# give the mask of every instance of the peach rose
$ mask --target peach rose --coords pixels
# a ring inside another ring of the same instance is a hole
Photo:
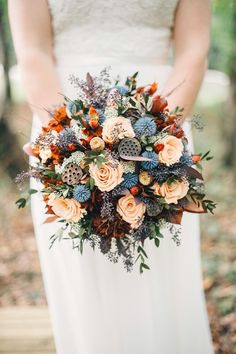
[[[168,185],[168,184],[169,183],[165,182],[160,186],[157,182],[153,185],[154,193],[155,194],[164,197],[165,201],[169,204],[172,203],[177,204],[178,200],[183,198],[187,193],[189,189],[189,184],[187,180],[183,178],[184,179],[179,180],[175,180]]]
[[[122,139],[126,137],[133,138],[135,135],[134,131],[131,124],[130,120],[121,116],[116,117],[107,119],[104,123],[103,128],[102,137],[105,142],[112,144],[116,142],[120,139]]]
[[[181,139],[177,138],[174,136],[167,136],[157,143],[165,145],[164,146],[163,150],[160,151],[158,155],[159,157],[159,161],[167,165],[171,165],[179,161],[180,158],[182,154],[184,147],[182,143]]]
[[[121,216],[123,220],[124,220],[131,225],[131,227],[135,229],[139,227],[143,220],[146,209],[146,205],[142,202],[137,202],[137,198],[136,200],[133,195],[129,194],[127,194],[119,199],[118,202],[117,207],[117,211]]]
[[[94,162],[89,165],[89,170],[91,177],[93,177],[95,184],[99,189],[101,191],[110,191],[123,181],[123,169],[122,165],[118,163],[114,165],[110,162],[106,162],[102,163],[100,169],[95,162],[94,164]]]
[[[80,203],[74,199],[70,199],[61,197],[56,198],[55,194],[51,194],[47,203],[51,206],[53,211],[57,216],[66,220],[74,222],[78,222],[86,213],[86,209],[82,208]]]

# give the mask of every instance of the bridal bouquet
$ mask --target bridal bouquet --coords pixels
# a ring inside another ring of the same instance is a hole
[[[157,248],[163,235],[161,232],[164,227],[169,229],[175,242],[180,243],[180,228],[174,225],[179,225],[184,211],[201,213],[214,211],[215,205],[212,201],[205,198],[203,178],[196,168],[200,167],[201,161],[210,159],[209,153],[193,155],[188,151],[188,141],[180,124],[182,110],[178,108],[171,112],[168,108],[168,101],[158,93],[157,82],[143,87],[137,87],[137,73],[127,78],[125,85],[120,86],[118,81],[112,87],[107,71],[103,70],[99,76],[94,78],[88,73],[85,81],[71,76],[72,83],[79,91],[75,100],[65,97],[65,104],[51,112],[51,118],[31,146],[33,155],[37,158],[37,162],[26,172],[20,174],[17,179],[20,183],[26,176],[38,179],[44,185],[40,191],[46,206],[47,222],[59,220],[61,227],[51,238],[52,244],[58,239],[67,238],[73,240],[73,246],[83,252],[84,243],[87,242],[94,248],[98,247],[111,261],[116,262],[121,258],[126,269],[130,271],[136,262],[140,260],[140,272],[150,268],[146,262],[148,256],[144,247],[144,240],[151,239]],[[26,205],[27,197],[22,197],[16,202],[20,208]],[[29,194],[37,193],[35,190],[29,190]]]

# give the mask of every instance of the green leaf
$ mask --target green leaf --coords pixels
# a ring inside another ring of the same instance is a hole
[[[43,170],[42,173],[43,175],[53,179],[57,179],[58,175],[59,174],[56,174],[53,170],[47,169]]]
[[[29,192],[29,196],[30,195],[34,194],[38,192],[38,190],[33,189],[29,189],[28,194]]]
[[[140,254],[140,251],[147,259],[148,257],[144,249],[139,245],[137,250]]]
[[[81,237],[80,242],[80,252],[82,256],[83,253],[83,240]]]
[[[139,269],[141,274],[143,273],[143,269],[142,264],[144,263],[140,263]]]
[[[154,240],[156,248],[157,247],[159,247],[160,243],[160,242],[159,238],[155,238]]]
[[[70,189],[67,189],[63,191],[62,194],[65,199],[68,195],[69,191],[69,190]]]
[[[146,269],[150,270],[148,269],[150,269],[148,265],[142,262],[140,264],[140,269],[139,267],[141,275],[143,272],[143,268]]]
[[[146,269],[150,269],[150,268],[147,264],[143,263],[142,262],[142,267]]]
[[[95,185],[95,180],[90,176],[89,181],[89,187],[91,191],[94,187]]]
[[[26,206],[27,200],[24,198],[19,198],[15,203],[19,209],[22,208],[24,208]]]

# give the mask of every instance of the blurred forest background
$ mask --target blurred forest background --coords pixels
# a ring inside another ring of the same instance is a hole
[[[208,309],[216,354],[231,354],[236,353],[236,220],[236,64],[236,0],[212,0],[212,7],[213,14],[212,23],[212,39],[209,57],[209,69],[194,111],[202,116],[205,123],[204,131],[195,133],[195,152],[205,151],[210,147],[214,159],[206,165],[205,175],[209,197],[218,203],[217,210],[214,217],[207,215],[201,216],[202,240],[202,262],[204,274],[204,288],[206,293]],[[21,150],[22,145],[29,140],[31,120],[31,113],[25,102],[20,86],[18,73],[15,64],[15,57],[12,45],[8,22],[6,7],[6,1],[0,0],[0,161],[0,225],[0,306],[22,306],[29,305],[34,306],[46,304],[29,208],[18,212],[15,203],[19,193],[14,182],[15,175],[23,169],[27,169],[27,158]]]

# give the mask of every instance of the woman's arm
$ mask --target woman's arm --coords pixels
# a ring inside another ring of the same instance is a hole
[[[31,108],[40,118],[44,125],[48,119],[48,114],[44,108],[50,108],[61,103],[62,99],[58,93],[62,91],[59,79],[55,68],[55,64],[53,56],[53,44],[51,24],[50,14],[46,0],[39,0],[35,1],[29,0],[9,0],[9,15],[13,39],[18,62],[20,69],[28,101]]]
[[[183,119],[188,115],[194,103],[203,79],[205,71],[207,67],[207,59],[209,46],[210,18],[210,0],[180,0],[176,14],[174,28],[174,42],[175,58],[173,70],[162,92],[165,97],[171,90],[179,85],[179,86],[168,98],[170,109],[173,109],[177,106],[184,107],[184,112]]]

